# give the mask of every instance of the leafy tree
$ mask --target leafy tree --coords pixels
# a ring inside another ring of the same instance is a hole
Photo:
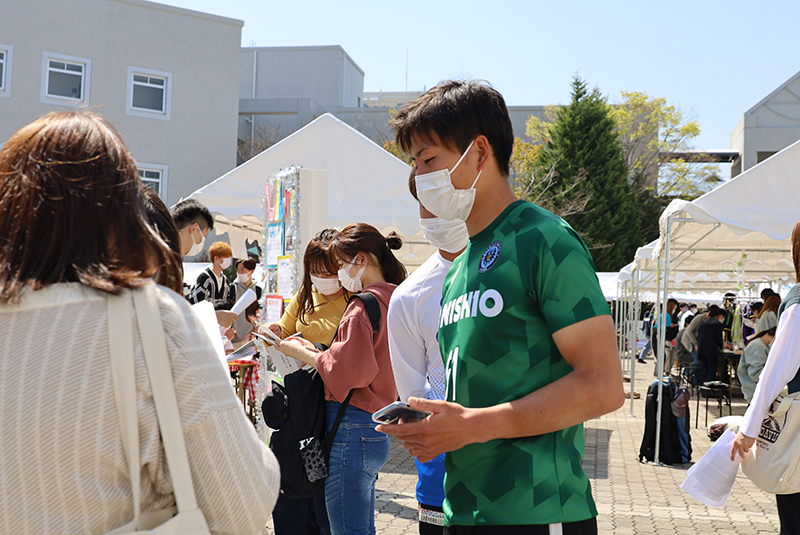
[[[413,162],[410,155],[403,151],[396,141],[391,140],[387,140],[383,145],[383,149],[403,161],[408,165],[413,167]]]
[[[570,185],[560,185],[556,179],[557,174],[554,165],[545,170],[541,168],[539,157],[543,149],[543,145],[534,145],[515,137],[512,155],[510,162],[511,177],[513,181],[515,194],[521,199],[535,203],[563,218],[586,212],[591,196],[585,189],[581,191],[575,191],[585,177],[585,173],[576,176]]]
[[[698,121],[687,118],[679,107],[668,104],[664,98],[651,97],[645,93],[621,91],[621,102],[610,107],[610,112],[616,123],[630,175],[639,177],[638,187],[650,190],[650,194],[691,199],[703,194],[717,185],[721,181],[718,165],[692,162],[672,155],[693,150],[691,141],[700,134],[700,125]]]
[[[589,211],[564,217],[584,238],[592,253],[597,271],[616,271],[631,261],[637,248],[643,244],[640,218],[633,189],[627,179],[628,174],[615,124],[605,100],[597,89],[589,91],[585,82],[576,76],[572,84],[572,96],[570,105],[559,109],[555,121],[547,131],[549,138],[539,158],[540,169],[545,170],[552,168],[554,172],[554,189],[560,192],[573,188],[555,203],[561,206],[582,194],[590,196]],[[580,177],[585,177],[577,187],[572,187]]]
[[[547,105],[544,107],[545,121],[531,114],[526,122],[526,134],[535,144],[546,144],[550,138],[550,128],[557,118],[560,107],[555,105]]]

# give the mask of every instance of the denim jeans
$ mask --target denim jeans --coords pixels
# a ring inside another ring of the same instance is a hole
[[[639,359],[644,360],[647,355],[651,350],[652,343],[649,337],[648,337],[646,345],[643,349],[639,357]]]
[[[375,484],[378,472],[388,460],[390,451],[390,436],[375,431],[376,424],[371,420],[371,414],[349,405],[334,439],[329,462],[329,474],[325,481],[325,496],[332,535],[356,534],[361,535],[374,535]],[[332,427],[340,406],[338,402],[327,402],[328,431]]]

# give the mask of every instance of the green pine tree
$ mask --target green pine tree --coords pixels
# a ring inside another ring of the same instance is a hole
[[[561,108],[549,132],[550,137],[540,157],[541,169],[554,169],[556,192],[571,189],[561,202],[568,202],[569,198],[583,194],[589,197],[587,210],[564,217],[574,229],[581,234],[589,247],[598,271],[616,271],[633,260],[636,249],[643,244],[640,219],[633,190],[627,179],[627,171],[620,142],[605,100],[597,89],[589,91],[586,83],[576,76],[572,84],[571,105]]]

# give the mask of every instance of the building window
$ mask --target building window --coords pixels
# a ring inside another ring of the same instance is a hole
[[[162,199],[166,198],[167,173],[168,167],[164,165],[145,163],[137,163],[138,173],[144,185],[154,190]]]
[[[80,106],[88,103],[90,90],[91,59],[67,56],[44,52],[43,59],[43,73],[42,102],[59,105]]]
[[[169,120],[170,113],[172,74],[170,73],[132,67],[128,67],[127,115]]]
[[[13,51],[13,47],[6,45],[0,44],[0,97],[10,97],[11,75]]]

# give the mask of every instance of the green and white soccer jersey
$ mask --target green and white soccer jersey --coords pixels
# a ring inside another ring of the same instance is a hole
[[[518,399],[568,374],[572,370],[552,340],[552,333],[582,320],[610,313],[596,276],[590,254],[580,237],[562,219],[535,205],[519,200],[508,207],[492,224],[470,240],[467,250],[454,261],[445,282],[439,332],[440,349],[448,371],[447,399],[467,407],[486,407]],[[494,440],[484,444],[471,444],[446,455],[445,504],[446,525],[496,525],[541,524],[582,521],[597,515],[588,479],[580,465],[584,444],[582,424],[545,435],[515,439]]]

